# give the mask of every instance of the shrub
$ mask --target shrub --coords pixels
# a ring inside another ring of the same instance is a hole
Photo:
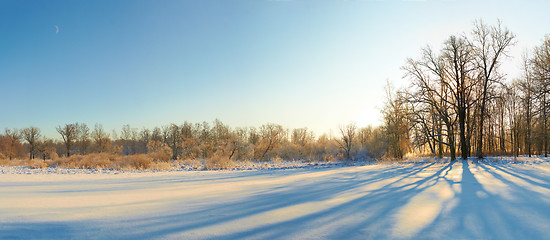
[[[114,159],[114,157],[107,153],[92,153],[94,154],[89,154],[82,158],[80,164],[79,162],[79,167],[83,168],[94,169],[102,169],[111,168],[112,164],[111,159]]]
[[[50,159],[55,161],[59,160],[59,156],[56,151],[55,147],[51,147],[46,150],[47,154],[50,158]]]
[[[150,141],[147,143],[147,147],[149,151],[149,157],[153,158],[156,161],[166,161],[170,160],[171,156],[173,155],[172,150],[168,145],[159,141]]]
[[[144,154],[135,154],[137,155],[132,155],[124,156],[125,161],[129,166],[140,170],[147,169],[151,166],[153,162],[151,158]]]
[[[206,169],[230,169],[234,168],[235,164],[235,162],[231,160],[226,156],[215,154],[213,156],[205,160],[205,164],[204,164]]]
[[[167,153],[163,151],[156,151],[158,152],[153,152],[146,154],[155,161],[169,161],[170,159],[170,155]]]

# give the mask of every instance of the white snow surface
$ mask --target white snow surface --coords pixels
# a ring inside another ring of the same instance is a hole
[[[32,169],[12,167],[0,167],[0,239],[547,239],[550,233],[550,158],[531,158],[521,157],[516,160],[509,158],[490,158],[483,161],[456,161],[425,159],[404,163],[355,166],[331,165],[320,167],[287,168],[264,170],[139,172],[129,172],[65,169]]]

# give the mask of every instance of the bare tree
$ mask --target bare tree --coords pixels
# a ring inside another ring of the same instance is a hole
[[[483,136],[484,124],[486,116],[486,110],[489,99],[490,101],[488,92],[490,88],[491,83],[499,81],[497,70],[501,61],[502,57],[506,56],[508,47],[514,44],[513,40],[515,36],[507,29],[501,27],[500,20],[496,26],[487,26],[480,20],[475,22],[473,33],[473,41],[472,43],[474,51],[477,67],[479,70],[481,89],[479,122],[477,127],[479,131],[477,142],[477,158],[483,158]]]
[[[6,136],[8,140],[9,150],[8,149],[9,160],[12,160],[13,157],[15,157],[15,149],[18,142],[20,141],[21,137],[21,132],[17,129],[11,129],[5,128],[5,136]]]
[[[442,158],[444,145],[449,149],[451,160],[455,160],[455,126],[457,118],[453,106],[454,101],[453,96],[452,86],[446,73],[444,60],[442,56],[436,56],[430,47],[422,49],[422,58],[419,60],[408,59],[407,63],[403,68],[411,81],[411,85],[405,93],[407,102],[410,109],[408,116],[411,122],[413,128],[420,129],[416,131],[422,134],[415,134],[415,145],[418,147],[427,143],[434,154],[437,145],[437,153],[439,158]]]
[[[460,145],[461,155],[462,159],[467,159],[469,151],[469,142],[466,136],[466,123],[469,111],[474,103],[471,96],[473,89],[477,84],[476,79],[472,75],[475,66],[474,63],[474,57],[471,45],[467,41],[464,37],[451,36],[446,42],[442,51],[442,55],[445,65],[445,75],[449,77],[449,81],[446,83],[452,92],[453,100],[449,102],[454,108],[458,118]]]
[[[29,157],[30,159],[34,159],[35,157],[37,141],[40,136],[40,129],[36,127],[30,127],[26,128],[21,131],[22,134],[24,139],[26,140],[29,145]]]
[[[88,148],[90,144],[90,130],[88,126],[84,123],[77,123],[77,134],[76,141],[79,151],[80,154],[86,154],[88,150]]]
[[[539,102],[539,113],[541,124],[541,130],[540,132],[543,150],[545,157],[547,157],[550,150],[548,122],[548,109],[550,106],[550,70],[550,35],[545,37],[545,39],[542,44],[534,49],[532,58],[530,62],[532,66],[532,75],[535,79],[535,83],[539,90],[536,95]]]
[[[100,153],[106,151],[107,148],[106,143],[109,142],[109,134],[104,130],[102,125],[97,123],[96,123],[94,127],[94,129],[91,135],[94,141],[98,148],[98,150]]]
[[[347,160],[351,160],[351,153],[357,132],[357,127],[355,123],[349,123],[349,124],[345,126],[341,126],[339,129],[340,134],[340,138],[336,140],[340,148],[344,152],[346,161]]]
[[[269,152],[276,148],[281,142],[283,138],[284,134],[284,130],[282,126],[274,124],[265,124],[260,127],[260,130],[259,149],[261,153],[257,159],[260,160],[264,160]]]
[[[42,156],[43,161],[44,161],[48,158],[50,159],[54,159],[58,157],[56,151],[55,144],[53,140],[42,137],[42,139],[38,140],[36,145],[37,153]]]
[[[61,135],[66,149],[67,155],[68,158],[71,154],[71,148],[73,145],[78,136],[78,130],[77,125],[78,124],[75,123],[71,124],[66,124],[63,126],[59,126],[56,128],[57,132]]]
[[[182,142],[182,136],[180,133],[180,128],[177,124],[172,124],[163,128],[163,131],[167,133],[167,142],[168,146],[172,149],[172,155],[173,153],[172,159],[175,160],[177,159],[180,153],[179,149],[180,150]]]
[[[409,112],[406,105],[406,100],[402,93],[397,93],[395,96],[388,81],[386,88],[386,103],[382,112],[384,121],[384,128],[387,146],[387,154],[391,157],[399,159],[402,159],[409,150],[409,135],[410,131],[407,116]]]
[[[525,121],[525,138],[524,138],[526,150],[529,157],[533,156],[532,155],[532,136],[533,114],[534,88],[534,80],[530,69],[531,65],[528,64],[528,56],[524,54],[523,59],[524,75],[522,79],[519,83],[521,95],[520,98],[523,104],[524,113]]]
[[[299,146],[304,147],[308,144],[310,144],[314,139],[314,134],[306,128],[298,128],[292,130],[291,141],[294,144]]]
[[[520,84],[519,80],[514,80],[510,85],[506,87],[505,102],[509,125],[510,131],[510,140],[512,151],[512,155],[517,156],[519,155],[520,142],[519,141],[520,137],[520,133],[521,117],[524,114],[520,108],[520,100],[519,93],[515,90],[520,88]]]
[[[117,142],[122,145],[122,151],[124,155],[130,155],[138,153],[136,152],[137,148],[138,132],[137,128],[131,128],[129,124],[123,125],[120,135],[120,139]]]

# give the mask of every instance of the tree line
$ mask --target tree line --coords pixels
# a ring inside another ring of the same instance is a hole
[[[220,157],[232,160],[268,161],[274,159],[317,161],[350,160],[379,158],[385,154],[384,134],[380,127],[370,127],[359,128],[353,123],[341,127],[335,136],[324,134],[317,137],[314,133],[306,128],[287,129],[277,124],[264,124],[258,128],[252,127],[232,128],[217,119],[213,122],[173,124],[160,127],[137,129],[125,124],[120,131],[107,132],[101,124],[95,124],[92,130],[86,123],[68,123],[55,128],[62,140],[54,140],[42,136],[40,129],[36,127],[29,127],[21,130],[5,128],[4,135],[0,135],[0,158],[10,159],[25,157],[32,159],[36,158],[49,159],[94,153],[107,153],[125,155],[160,153],[165,157],[159,157],[164,160],[189,159],[208,159],[214,157]]]
[[[542,43],[523,56],[523,70],[521,75],[511,81],[507,80],[501,69],[502,63],[508,56],[509,48],[515,44],[515,35],[500,24],[500,20],[496,25],[490,26],[481,21],[476,21],[470,33],[450,36],[437,51],[430,47],[422,48],[420,58],[410,58],[402,68],[410,84],[406,89],[388,92],[388,103],[384,109],[385,125],[391,133],[392,156],[399,157],[405,152],[428,153],[440,157],[448,154],[453,161],[458,155],[463,159],[473,155],[481,159],[488,154],[525,155],[541,154],[548,155],[549,148],[548,137],[548,100],[550,76],[550,37],[546,36]]]

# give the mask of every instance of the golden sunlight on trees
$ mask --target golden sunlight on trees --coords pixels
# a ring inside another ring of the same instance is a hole
[[[498,153],[518,155],[524,153],[531,156],[534,151],[538,154],[547,154],[549,148],[548,139],[548,81],[549,43],[548,38],[529,55],[524,57],[523,75],[518,79],[507,82],[504,75],[498,71],[507,54],[509,47],[513,45],[515,36],[499,22],[493,26],[487,25],[481,21],[476,21],[470,35],[450,36],[438,53],[429,47],[422,49],[420,59],[409,59],[403,68],[405,75],[410,81],[410,86],[402,92],[405,99],[407,114],[411,124],[409,133],[412,140],[412,145],[418,153],[429,152],[441,158],[444,153],[455,159],[457,149],[462,159],[468,158],[474,145],[476,157],[481,158],[487,153],[492,154]]]
[[[405,103],[405,99],[399,92],[396,96],[392,94],[392,90],[388,83],[386,90],[387,95],[386,104],[382,112],[384,120],[384,130],[387,143],[387,153],[390,158],[402,159],[409,150],[409,125],[407,117],[408,113],[407,107]]]

